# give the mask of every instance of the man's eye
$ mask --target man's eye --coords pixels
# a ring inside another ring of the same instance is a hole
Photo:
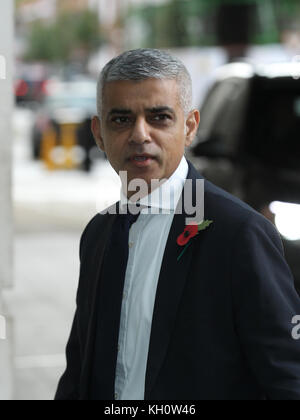
[[[171,118],[170,117],[170,116],[166,114],[159,114],[155,116],[152,118],[156,121],[163,121]]]
[[[112,123],[113,122],[117,124],[125,124],[129,122],[130,122],[130,121],[129,117],[116,117],[112,119]]]

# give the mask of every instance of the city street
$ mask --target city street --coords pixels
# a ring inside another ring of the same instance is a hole
[[[106,158],[115,161],[117,155],[132,156],[129,178],[170,178],[158,196],[163,205],[177,191],[176,174],[183,184],[185,161],[174,171],[184,149],[191,177],[196,169],[204,180],[205,189],[183,194],[185,209],[198,207],[207,223],[196,227],[184,222],[180,215],[161,224],[159,219],[149,219],[146,226],[130,231],[136,238],[126,236],[135,218],[118,219],[111,231],[116,246],[104,254],[105,265],[112,269],[102,277],[123,281],[127,258],[127,243],[130,249],[124,290],[112,293],[107,282],[100,291],[99,320],[96,331],[86,327],[88,315],[83,304],[82,327],[94,341],[95,355],[93,377],[82,368],[81,398],[154,399],[176,398],[220,400],[299,398],[298,380],[300,376],[296,345],[290,338],[290,321],[299,311],[297,297],[288,285],[293,280],[283,260],[283,255],[294,278],[296,291],[300,295],[300,25],[300,3],[293,0],[246,1],[162,0],[3,0],[0,18],[0,293],[0,400],[53,400],[61,377],[66,367],[65,353],[75,311],[80,268],[79,249],[81,235],[91,218],[120,200],[121,180]],[[98,272],[94,258],[94,232],[85,235],[81,278],[96,285]],[[190,246],[195,235],[212,223],[212,227],[199,244],[185,254],[179,265],[174,264],[174,245]],[[62,383],[58,399],[70,397],[69,384]],[[85,303],[88,290],[82,287],[77,301]],[[120,318],[125,335],[115,340]],[[104,141],[105,151],[96,148],[93,132],[98,142]],[[95,259],[103,267],[100,247]],[[251,209],[229,196],[226,192],[244,201]],[[104,241],[105,228],[100,227],[99,238]],[[113,349],[118,356],[116,373]],[[122,298],[122,317],[118,308]],[[182,234],[177,233],[185,224],[186,228]],[[150,340],[149,357],[145,354]],[[225,324],[218,329],[220,318]]]

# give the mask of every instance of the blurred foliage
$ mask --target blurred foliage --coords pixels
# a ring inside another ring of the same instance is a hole
[[[79,50],[82,57],[88,56],[93,50],[98,48],[102,41],[98,18],[94,12],[87,10],[83,12],[71,14],[63,14],[59,15],[56,21],[51,23],[45,23],[38,21],[33,24],[30,30],[26,60],[43,60],[51,62],[65,62],[71,59]]]
[[[139,46],[148,47],[160,47],[164,48],[194,46],[211,46],[219,44],[216,33],[216,19],[218,8],[225,4],[252,5],[255,12],[252,17],[251,38],[251,43],[259,44],[280,42],[280,31],[297,24],[299,28],[300,10],[300,0],[171,0],[167,3],[158,5],[134,6],[129,11],[127,21],[127,29],[130,33],[132,23],[141,21],[140,28],[147,28],[144,32],[140,31],[139,37],[135,36],[129,37],[129,47],[134,47],[137,42]],[[233,21],[232,25],[239,24]]]

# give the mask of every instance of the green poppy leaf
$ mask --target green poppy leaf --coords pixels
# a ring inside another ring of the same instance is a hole
[[[208,227],[209,227],[210,224],[214,222],[211,220],[206,220],[204,221],[199,225],[198,226],[198,231],[200,231],[206,229]]]

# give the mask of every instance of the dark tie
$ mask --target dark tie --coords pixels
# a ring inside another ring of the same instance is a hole
[[[114,389],[115,375],[118,347],[119,328],[122,302],[124,283],[129,252],[129,231],[131,226],[137,219],[140,213],[132,215],[129,211],[125,214],[120,214],[118,206],[118,211],[107,246],[105,253],[102,271],[100,277],[100,282],[98,291],[97,320],[94,354],[94,363],[92,364],[91,387],[91,399],[95,400],[100,399],[105,399],[110,400],[114,399]]]

